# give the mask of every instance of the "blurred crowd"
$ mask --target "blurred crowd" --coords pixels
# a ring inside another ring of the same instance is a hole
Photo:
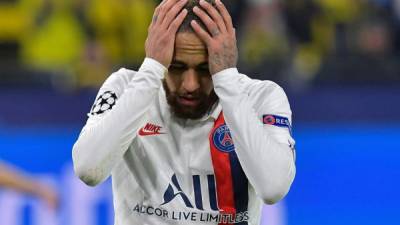
[[[306,87],[313,84],[326,83],[387,83],[400,82],[400,68],[397,62],[400,56],[400,0],[223,0],[230,10],[237,30],[240,54],[239,66],[241,71],[255,78],[270,79],[286,83],[294,87]],[[149,0],[0,0],[0,84],[13,85],[49,84],[61,88],[94,87],[100,85],[109,74],[120,67],[137,68],[145,57],[144,44],[154,8],[161,1]]]

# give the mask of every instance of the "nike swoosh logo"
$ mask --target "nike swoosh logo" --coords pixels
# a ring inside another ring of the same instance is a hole
[[[141,128],[138,133],[140,136],[146,136],[155,135],[164,134],[164,133],[149,131],[144,130],[144,128]]]

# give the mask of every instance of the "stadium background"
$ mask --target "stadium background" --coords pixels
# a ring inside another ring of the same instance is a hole
[[[294,136],[297,141],[297,176],[290,192],[282,204],[265,210],[264,225],[393,225],[400,224],[399,210],[400,140],[400,0],[233,0],[224,1],[232,12],[239,36],[240,59],[239,70],[254,78],[274,80],[287,91],[293,110]],[[147,29],[156,1],[142,0],[0,0],[0,158],[21,168],[30,176],[54,186],[61,196],[61,206],[55,213],[36,199],[0,188],[0,225],[112,225],[112,211],[109,181],[99,187],[91,188],[84,186],[72,173],[71,148],[78,135],[99,86],[110,73],[121,66],[136,69],[144,58],[143,44],[146,37]]]

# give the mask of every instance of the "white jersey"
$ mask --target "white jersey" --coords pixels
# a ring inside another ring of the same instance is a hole
[[[146,58],[138,72],[122,69],[110,76],[100,90],[87,122],[74,146],[73,153],[74,168],[79,177],[86,183],[93,186],[112,176],[115,216],[115,225],[212,224],[244,224],[255,225],[260,223],[262,203],[272,204],[285,196],[294,178],[295,172],[293,140],[290,133],[291,111],[284,91],[276,84],[270,81],[253,80],[240,73],[234,68],[224,70],[212,76],[215,91],[219,99],[210,112],[197,120],[185,120],[176,118],[171,112],[161,82],[168,70],[157,61]]]

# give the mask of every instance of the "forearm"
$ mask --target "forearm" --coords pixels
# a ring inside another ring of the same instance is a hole
[[[223,109],[225,120],[231,132],[237,154],[242,167],[247,177],[259,196],[267,203],[273,203],[281,199],[287,193],[295,175],[295,168],[292,150],[290,149],[289,145],[278,143],[264,128],[250,100],[246,89],[247,77],[241,77],[236,69],[229,69],[213,76],[215,90],[219,98]]]
[[[13,170],[10,166],[3,164],[5,163],[0,163],[0,187],[3,187],[13,189],[18,191],[21,192],[29,194],[38,195],[38,191],[40,190],[39,185],[37,183],[22,175],[14,169]]]
[[[74,146],[73,153],[74,168],[79,177],[86,183],[93,186],[103,181],[110,175],[112,169],[117,162],[122,159],[123,155],[136,135],[136,131],[141,124],[146,112],[157,95],[165,72],[165,68],[152,60],[146,59],[142,66],[129,83],[123,94],[119,98],[117,104],[99,120],[93,123],[88,122]]]

